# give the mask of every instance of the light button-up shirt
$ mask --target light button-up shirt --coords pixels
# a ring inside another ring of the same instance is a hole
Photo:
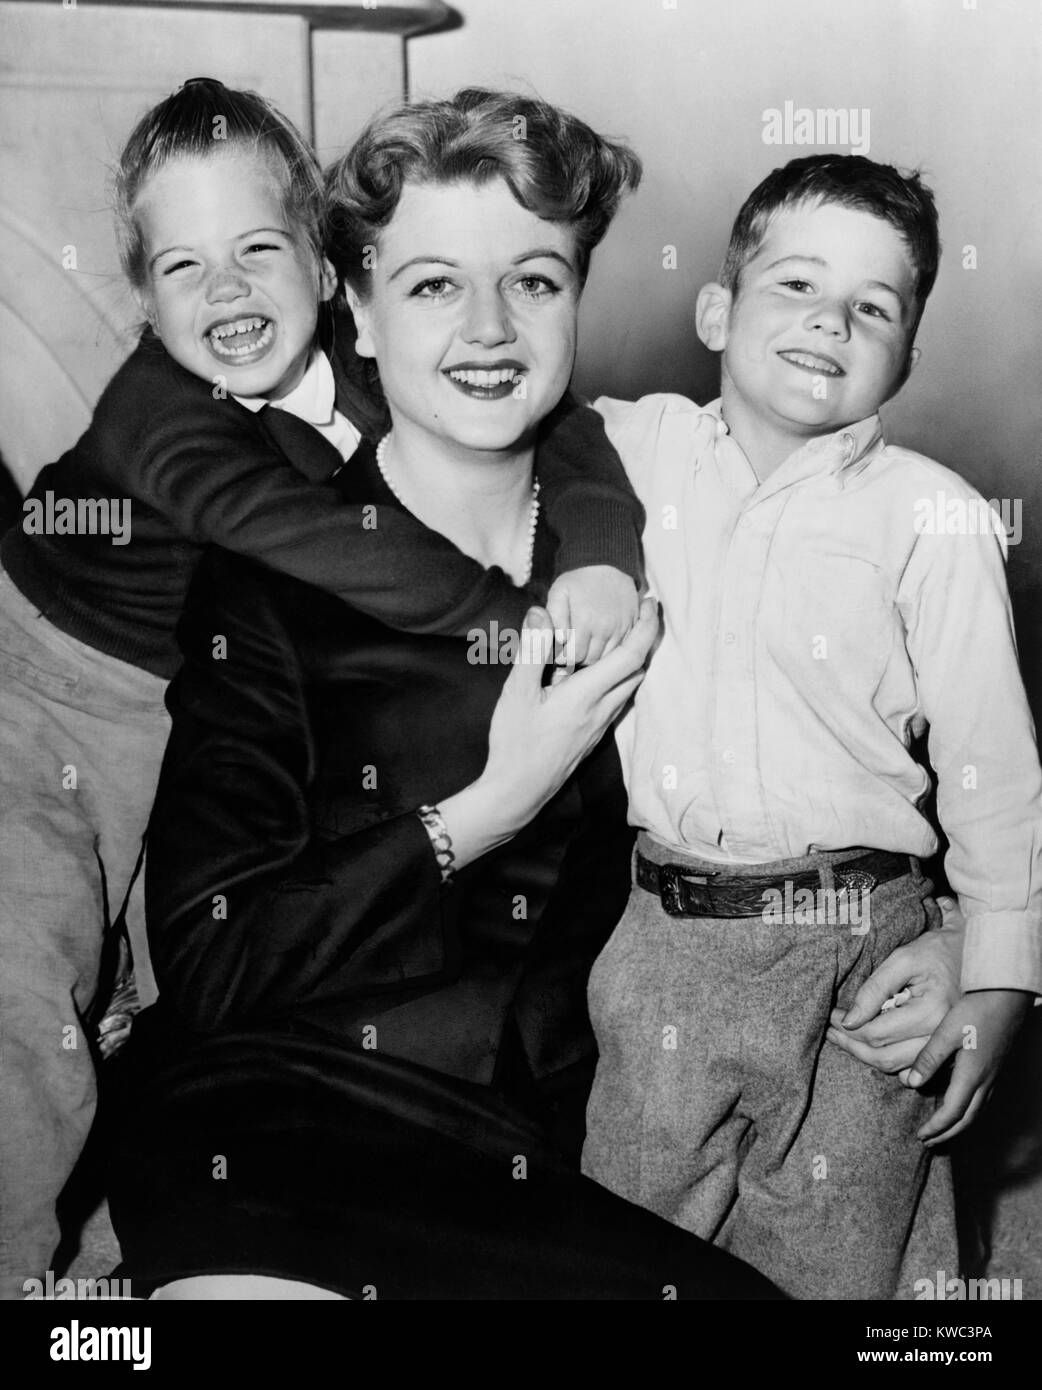
[[[657,395],[632,403],[601,399],[596,405],[648,514],[645,544],[649,584],[663,605],[664,632],[631,709],[617,726],[632,821],[665,843],[720,862],[759,863],[859,845],[929,857],[939,844],[925,807],[932,783],[911,745],[929,731],[929,754],[937,779],[937,814],[950,843],[945,866],[967,920],[963,987],[1042,990],[1042,775],[1017,660],[1005,575],[1002,523],[963,535],[929,523],[948,498],[974,516],[982,499],[959,475],[925,457],[885,443],[877,416],[806,443],[760,484],[747,458],[728,432],[717,403],[704,409],[679,396]]]

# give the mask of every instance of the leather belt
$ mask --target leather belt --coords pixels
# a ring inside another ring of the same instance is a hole
[[[714,873],[701,873],[690,865],[652,862],[638,852],[636,858],[636,882],[639,887],[657,895],[668,915],[713,918],[761,917],[769,900],[764,896],[769,893],[794,894],[805,888],[815,892],[823,887],[820,870],[809,870],[782,876],[732,876]],[[859,857],[830,861],[835,889],[847,889],[850,893],[865,894],[884,883],[908,874],[911,868],[910,856],[872,849],[866,852],[851,851]]]

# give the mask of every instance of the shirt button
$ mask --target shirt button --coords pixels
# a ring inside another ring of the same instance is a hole
[[[734,633],[729,631],[724,636],[724,640],[727,645],[733,645],[736,639]]]
[[[732,765],[736,760],[736,754],[732,749],[728,749],[723,752],[722,757],[723,762],[728,765]]]

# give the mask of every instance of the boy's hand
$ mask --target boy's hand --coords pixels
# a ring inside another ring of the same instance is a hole
[[[948,1013],[917,1058],[910,1072],[902,1074],[901,1079],[907,1085],[918,1088],[928,1082],[942,1064],[954,1055],[955,1061],[943,1101],[934,1114],[918,1131],[918,1137],[930,1148],[949,1140],[970,1125],[990,1093],[1000,1067],[1020,1027],[1032,1007],[1033,995],[1023,991],[991,989],[968,993]]]
[[[559,640],[555,658],[555,664],[571,667],[592,664],[619,645],[636,623],[640,605],[640,598],[633,578],[609,565],[585,567],[568,572],[557,579],[549,591],[547,606],[555,632],[566,634],[563,642]]]
[[[826,1038],[866,1064],[889,1074],[907,1074],[930,1038],[961,997],[960,978],[964,922],[955,900],[941,897],[937,901],[943,912],[943,928],[929,931],[891,953],[858,990],[850,1010],[833,1009]],[[884,1010],[884,1002],[907,991],[908,998],[898,1006]]]

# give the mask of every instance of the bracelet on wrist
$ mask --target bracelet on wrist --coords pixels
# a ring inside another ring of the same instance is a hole
[[[452,839],[439,807],[424,805],[418,808],[417,814],[427,832],[440,871],[442,884],[447,885],[452,884],[455,874],[455,857],[452,845]]]

